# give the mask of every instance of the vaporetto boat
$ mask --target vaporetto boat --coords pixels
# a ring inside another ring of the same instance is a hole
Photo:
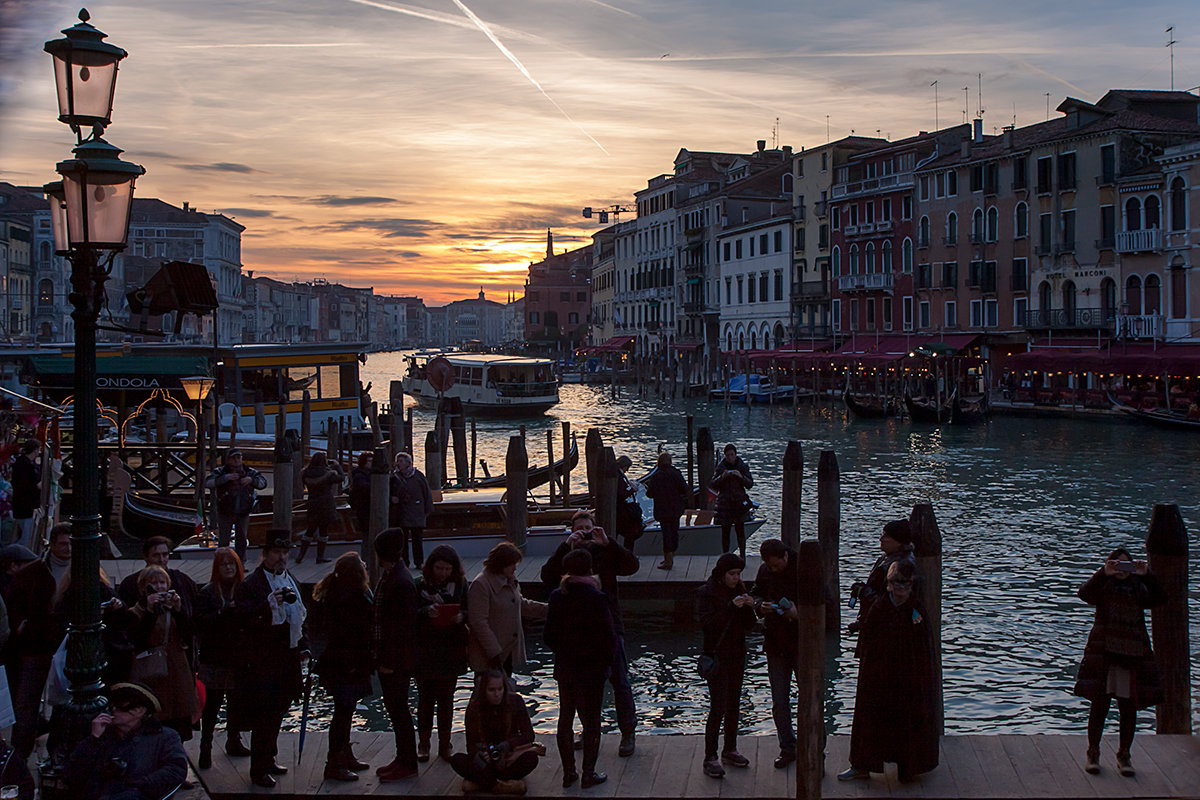
[[[483,416],[491,415],[528,416],[541,414],[559,402],[558,385],[552,360],[547,359],[487,353],[420,351],[406,357],[407,368],[402,380],[403,391],[423,406],[434,407],[440,394],[429,381],[429,365],[436,359],[445,359],[453,369],[453,380],[440,396],[460,399],[465,413]]]

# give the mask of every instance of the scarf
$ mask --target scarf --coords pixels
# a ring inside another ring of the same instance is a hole
[[[292,577],[286,570],[278,574],[263,570],[271,592],[268,597],[272,618],[272,625],[288,624],[289,628],[289,645],[292,649],[298,646],[302,633],[302,627],[307,614],[304,604],[298,600],[292,603],[278,604],[274,591],[278,589],[289,588],[299,596],[299,589]]]
[[[60,559],[48,552],[46,558],[46,564],[50,570],[56,584],[62,580],[63,576],[69,573],[71,563],[70,559]]]

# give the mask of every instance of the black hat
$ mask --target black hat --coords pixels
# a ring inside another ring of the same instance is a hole
[[[109,692],[109,699],[112,704],[126,703],[132,706],[140,706],[146,708],[149,713],[161,713],[160,702],[151,690],[141,684],[125,682],[112,685]]]
[[[399,528],[388,528],[376,535],[374,542],[374,549],[377,556],[380,560],[390,563],[395,563],[401,560],[406,549],[404,531]]]
[[[724,553],[718,558],[715,566],[712,572],[712,576],[719,579],[723,577],[728,571],[735,569],[745,569],[745,562],[741,557],[733,553]]]
[[[292,545],[292,536],[291,531],[287,529],[273,528],[268,531],[263,548],[264,550],[277,549],[290,549]]]
[[[23,563],[37,560],[38,556],[27,547],[20,544],[11,544],[0,548],[0,564]]]
[[[912,543],[912,537],[911,528],[908,520],[900,519],[886,523],[883,529],[883,533],[902,545],[906,545]]]

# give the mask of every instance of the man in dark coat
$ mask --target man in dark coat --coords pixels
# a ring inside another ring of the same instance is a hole
[[[37,734],[38,709],[53,657],[66,632],[63,618],[54,613],[53,600],[60,578],[69,572],[71,551],[71,528],[69,523],[60,523],[51,528],[49,549],[43,558],[26,564],[14,574],[7,601],[11,637],[7,645],[6,666],[16,719],[11,736],[11,745],[22,758],[27,758],[32,751]]]
[[[234,596],[234,606],[242,624],[242,649],[244,667],[238,678],[233,728],[251,731],[250,778],[255,785],[265,788],[275,787],[275,775],[286,774],[287,768],[276,763],[277,739],[283,719],[289,706],[302,695],[302,663],[309,656],[304,627],[306,613],[296,582],[287,570],[287,561],[291,544],[291,532],[285,529],[271,529],[259,565],[238,587]]]
[[[892,564],[899,562],[904,562],[915,571],[916,563],[910,523],[905,519],[899,519],[885,523],[880,538],[880,548],[882,552],[873,565],[865,582],[856,582],[851,587],[851,596],[858,606],[858,615],[856,621],[847,626],[847,630],[852,633],[857,632],[872,605],[887,594],[886,577]],[[922,583],[918,575],[914,580],[913,593],[917,600],[921,599]]]
[[[382,573],[374,595],[374,623],[373,640],[376,666],[379,676],[383,703],[394,731],[397,755],[390,763],[376,770],[381,782],[397,781],[416,776],[417,770],[416,735],[409,703],[409,691],[415,667],[418,595],[414,581],[404,562],[404,532],[397,528],[389,528],[376,536],[374,546]]]
[[[721,526],[722,552],[731,552],[730,532],[736,532],[740,557],[745,560],[746,549],[745,518],[751,504],[747,492],[754,484],[750,469],[737,454],[736,446],[731,443],[725,446],[723,456],[716,465],[709,485],[716,493],[714,508],[716,522]]]
[[[432,494],[426,478],[413,464],[412,455],[402,451],[395,456],[395,469],[390,478],[390,527],[401,528],[405,539],[405,545],[400,554],[412,567],[420,567],[423,562],[423,552],[422,539],[427,517],[433,507]],[[407,542],[411,542],[412,560],[408,560],[405,554]]]
[[[557,733],[557,743],[563,765],[563,788],[570,787],[578,778],[584,789],[603,783],[608,776],[596,771],[600,740],[600,721],[604,681],[613,661],[618,639],[608,601],[592,572],[592,557],[586,549],[575,549],[562,558],[566,574],[560,586],[550,594],[545,629],[545,643],[555,656],[554,676],[559,685],[560,711]],[[582,775],[575,770],[573,723],[577,712],[583,729],[583,752]]]
[[[850,767],[837,776],[844,781],[869,778],[871,772],[883,772],[885,762],[896,762],[901,782],[911,781],[918,775],[937,768],[939,753],[936,699],[936,678],[933,667],[933,642],[926,611],[913,595],[914,569],[902,560],[890,566],[886,579],[887,593],[871,606],[861,625],[858,648],[860,663],[850,744]]]
[[[175,613],[190,621],[193,616],[198,588],[193,580],[183,572],[169,567],[171,541],[166,536],[152,536],[142,542],[142,553],[145,566],[161,566],[169,575],[171,587],[180,597],[181,605],[179,610]],[[138,577],[141,572],[133,572],[120,582],[116,594],[126,606],[131,608],[137,604],[141,598],[138,589]]]
[[[592,572],[599,579],[600,587],[607,599],[617,638],[614,657],[608,677],[614,692],[614,701],[621,738],[618,752],[621,757],[631,756],[635,752],[636,710],[628,672],[628,662],[624,646],[624,632],[620,608],[617,577],[635,574],[639,567],[639,558],[594,524],[594,518],[588,510],[580,510],[572,517],[572,532],[545,563],[541,571],[541,578],[548,594],[556,589],[566,573],[565,560],[568,554],[577,550],[584,550],[591,556]]]
[[[303,483],[308,493],[306,509],[307,527],[302,537],[299,555],[296,560],[297,565],[302,562],[312,541],[317,542],[316,563],[326,563],[331,560],[325,554],[329,532],[337,520],[337,495],[345,478],[338,460],[329,461],[324,452],[318,451],[313,454],[309,463],[301,473]]]
[[[257,491],[266,488],[267,482],[265,477],[251,467],[244,465],[241,451],[232,447],[225,455],[223,465],[212,472],[205,485],[213,491],[219,547],[229,546],[232,531],[235,551],[241,560],[245,560],[249,516],[255,504]]]
[[[691,495],[691,490],[681,472],[673,466],[671,454],[665,450],[658,454],[656,469],[643,482],[647,496],[653,500],[653,517],[660,525],[664,558],[657,568],[667,570],[672,568],[674,554],[679,544],[680,519],[686,508]]]
[[[20,454],[14,459],[11,471],[12,497],[12,513],[16,529],[14,542],[29,547],[33,547],[33,513],[40,507],[41,501],[40,483],[41,479],[41,468],[34,459],[39,447],[38,441],[28,440],[22,445]]]
[[[796,759],[796,737],[792,720],[793,707],[790,698],[790,691],[796,671],[796,660],[798,648],[798,613],[795,602],[799,585],[799,565],[796,552],[788,548],[780,539],[767,539],[760,546],[762,561],[755,580],[753,593],[757,600],[756,609],[764,623],[764,643],[772,701],[772,715],[776,726],[780,752],[774,763],[775,768],[784,768]]]
[[[154,716],[160,708],[157,698],[143,685],[119,682],[110,689],[111,712],[99,714],[91,723],[91,734],[80,742],[67,762],[65,774],[70,797],[86,800],[143,800],[169,797],[184,783],[187,773],[187,761],[178,733],[162,725]]]

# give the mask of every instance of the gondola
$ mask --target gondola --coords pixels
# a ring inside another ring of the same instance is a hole
[[[578,465],[579,457],[577,438],[572,434],[572,443],[570,449],[564,458],[555,462],[553,468],[546,466],[530,469],[528,477],[528,488],[532,489],[540,487],[548,483],[553,475],[561,476],[564,472],[564,463],[571,471]],[[477,479],[472,486],[476,488],[504,488],[506,484],[506,478],[503,474]]]
[[[1121,403],[1110,394],[1109,399],[1115,408],[1137,419],[1159,427],[1168,428],[1177,430],[1184,429],[1200,432],[1200,419],[1191,419],[1184,415],[1175,412],[1160,410],[1147,410],[1135,408]]]
[[[893,397],[881,398],[873,395],[869,400],[858,400],[847,385],[843,393],[843,400],[849,410],[855,417],[873,419],[888,417],[895,414],[895,405]]]
[[[906,389],[904,396],[905,405],[913,422],[939,424],[946,423],[951,421],[953,405],[957,396],[957,389],[953,392],[948,400],[940,406],[934,401],[924,398],[913,398]]]
[[[968,400],[959,398],[956,392],[952,405],[950,423],[956,425],[970,424],[982,421],[986,418],[989,412],[989,396],[987,392],[975,400]]]

